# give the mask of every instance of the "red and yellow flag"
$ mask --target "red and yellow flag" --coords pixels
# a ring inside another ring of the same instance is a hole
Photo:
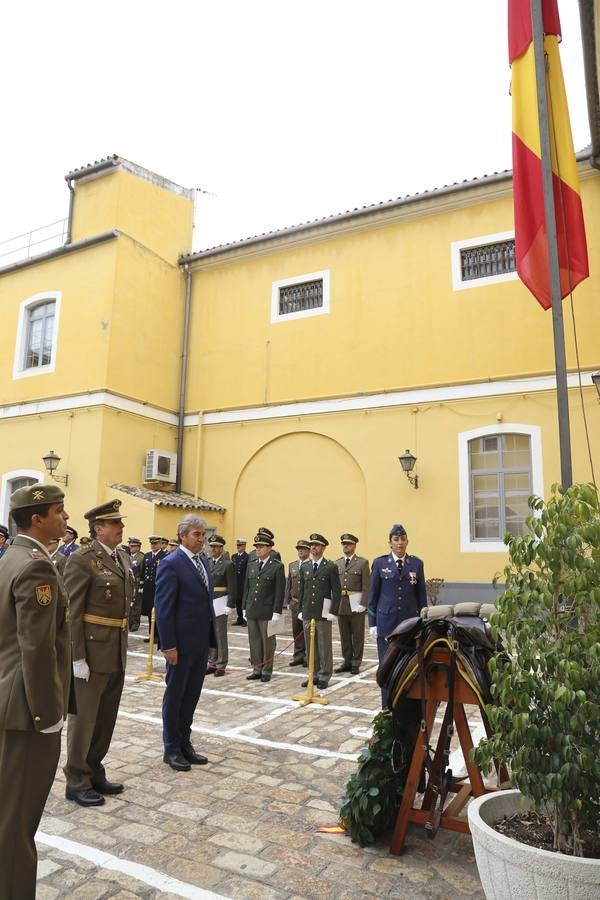
[[[521,279],[545,310],[552,307],[543,193],[540,136],[530,0],[508,0],[509,57],[512,70],[512,129],[515,238],[517,271]],[[585,230],[579,183],[558,45],[561,34],[557,0],[543,0],[544,46],[547,63],[547,92],[560,276],[561,299],[589,275]]]

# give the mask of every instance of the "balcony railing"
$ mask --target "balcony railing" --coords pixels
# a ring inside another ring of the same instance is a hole
[[[64,218],[0,242],[0,268],[34,257],[58,248],[66,243],[68,219]]]

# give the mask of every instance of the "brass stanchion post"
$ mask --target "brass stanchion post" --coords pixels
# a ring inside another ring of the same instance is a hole
[[[153,674],[153,654],[154,644],[155,622],[155,611],[153,607],[151,615],[151,622],[149,640],[149,645],[147,667],[145,674],[136,676],[134,680],[137,681],[149,681],[162,682],[162,675],[157,674]]]
[[[316,623],[314,617],[310,623],[310,630],[309,653],[308,665],[309,669],[307,691],[306,695],[294,695],[292,699],[299,702],[301,706],[305,706],[311,703],[315,703],[323,705],[328,705],[329,700],[319,695],[314,696],[314,659]]]

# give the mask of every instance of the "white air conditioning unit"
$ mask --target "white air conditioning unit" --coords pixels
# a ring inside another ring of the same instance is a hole
[[[176,483],[176,477],[177,453],[155,449],[150,449],[146,453],[144,472],[144,482],[157,481]]]

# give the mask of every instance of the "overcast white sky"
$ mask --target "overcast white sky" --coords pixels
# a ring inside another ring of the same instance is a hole
[[[198,195],[194,250],[333,213],[510,167],[510,109],[505,0],[203,0],[72,2],[29,2],[4,4],[0,71],[2,122],[0,241],[67,215],[68,193],[63,177],[67,171],[114,152],[188,187],[199,187],[211,193]],[[563,31],[562,55],[576,150],[589,142],[577,0],[559,0]]]

